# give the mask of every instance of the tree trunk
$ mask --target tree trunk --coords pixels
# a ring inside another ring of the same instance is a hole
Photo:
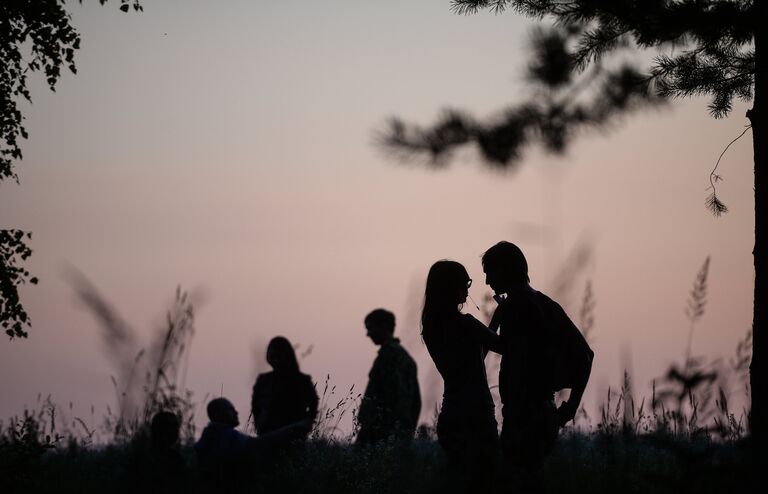
[[[754,249],[755,283],[753,315],[753,350],[750,368],[750,380],[752,399],[750,419],[750,430],[758,458],[764,461],[766,457],[766,436],[768,379],[766,375],[766,326],[768,322],[768,196],[768,117],[768,37],[761,20],[768,19],[768,0],[757,0],[754,4],[755,13],[752,18],[756,20],[755,32],[755,71],[754,106],[747,114],[751,122],[754,148],[755,198],[755,245]]]

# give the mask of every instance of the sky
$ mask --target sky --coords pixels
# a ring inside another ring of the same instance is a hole
[[[160,327],[178,285],[196,294],[196,328],[186,381],[197,402],[224,392],[246,416],[255,374],[268,370],[263,351],[271,336],[284,335],[308,353],[300,366],[321,384],[328,375],[339,393],[363,389],[376,349],[366,337],[362,321],[369,310],[383,306],[397,314],[397,334],[419,364],[425,420],[430,420],[441,391],[418,331],[425,276],[432,262],[446,257],[463,263],[475,281],[469,293],[479,303],[486,293],[479,256],[499,239],[517,242],[528,258],[533,287],[551,294],[574,249],[587,248],[589,260],[574,278],[571,292],[556,294],[576,322],[585,285],[591,282],[597,304],[590,338],[596,357],[584,404],[594,412],[627,367],[640,394],[648,394],[650,382],[683,356],[689,327],[684,310],[695,274],[711,255],[706,312],[694,328],[693,353],[727,359],[751,326],[754,222],[751,134],[734,144],[722,160],[718,193],[731,211],[717,219],[704,208],[710,170],[726,145],[744,129],[746,105],[739,102],[728,119],[710,119],[703,99],[678,101],[666,108],[628,117],[608,133],[584,135],[560,158],[531,149],[518,167],[505,173],[485,169],[474,150],[462,151],[445,171],[395,161],[375,145],[375,135],[392,115],[427,125],[448,105],[485,117],[525,98],[524,74],[527,36],[534,24],[511,13],[454,16],[447,0],[373,2],[145,0],[143,14],[121,14],[116,1],[101,8],[96,1],[66,4],[83,39],[77,57],[78,75],[65,74],[52,94],[38,76],[30,79],[33,105],[22,105],[30,138],[23,143],[24,160],[16,164],[21,183],[0,183],[0,226],[33,231],[29,268],[41,284],[21,289],[22,299],[33,321],[29,339],[0,342],[0,418],[11,417],[48,395],[94,425],[116,398],[110,376],[118,372],[105,351],[99,324],[77,298],[66,274],[76,269],[91,281],[147,343]],[[481,317],[469,303],[464,310]]]

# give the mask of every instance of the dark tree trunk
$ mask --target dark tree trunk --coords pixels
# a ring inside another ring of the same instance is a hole
[[[754,187],[755,199],[755,245],[754,249],[755,283],[753,315],[753,350],[750,371],[750,381],[752,397],[750,428],[754,445],[759,458],[764,461],[766,457],[766,425],[768,381],[766,374],[766,324],[768,324],[768,196],[768,117],[768,37],[761,20],[768,19],[768,0],[757,0],[754,5],[755,13],[752,18],[757,20],[755,28],[755,65],[754,107],[747,113],[752,125],[755,181]]]

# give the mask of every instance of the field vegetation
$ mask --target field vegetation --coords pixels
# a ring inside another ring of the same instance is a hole
[[[129,358],[120,359],[122,372],[114,380],[117,408],[108,410],[98,427],[88,426],[95,421],[73,416],[72,405],[64,408],[41,396],[36,407],[0,423],[0,493],[74,492],[235,492],[318,493],[345,492],[368,493],[430,493],[461,492],[467,489],[448,468],[435,436],[434,424],[421,424],[416,439],[408,444],[393,442],[363,448],[353,444],[354,433],[340,433],[339,423],[347,414],[354,416],[360,395],[353,389],[338,394],[328,375],[318,386],[322,407],[309,440],[265,461],[253,461],[212,484],[200,475],[193,446],[199,432],[195,428],[195,413],[202,408],[182,385],[187,353],[194,331],[194,313],[190,296],[178,289],[164,328],[147,348],[137,350],[129,329],[91,285],[82,279],[77,282],[78,294],[100,320],[113,353],[137,352]],[[673,363],[653,384],[651,397],[635,397],[630,375],[626,372],[615,389],[609,389],[597,416],[590,416],[582,406],[574,423],[563,429],[558,444],[539,476],[545,492],[700,493],[738,492],[752,485],[750,453],[747,435],[747,410],[730,410],[730,397],[749,393],[748,376],[751,344],[749,332],[737,345],[732,359],[709,359],[696,356],[691,352],[695,326],[706,308],[708,259],[697,275],[688,299],[688,343],[681,363]],[[159,410],[171,410],[183,419],[178,453],[181,461],[170,465],[153,450],[149,435],[149,419]],[[580,317],[585,334],[592,330],[594,298],[589,284]],[[492,491],[513,492],[515,473],[500,468]]]

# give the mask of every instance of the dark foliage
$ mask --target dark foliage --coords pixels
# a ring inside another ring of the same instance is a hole
[[[42,71],[50,88],[53,92],[64,67],[76,74],[75,52],[80,46],[81,40],[79,34],[72,25],[70,16],[64,8],[65,0],[3,0],[0,4],[0,92],[0,183],[8,179],[19,181],[13,166],[14,162],[22,159],[20,139],[28,139],[28,134],[23,125],[23,115],[18,106],[21,100],[32,101],[30,92],[27,86],[27,75]],[[21,265],[33,252],[23,241],[25,234],[29,239],[31,234],[16,230],[2,230],[0,238],[0,324],[10,337],[28,337],[24,327],[30,325],[30,320],[21,303],[17,286],[26,281],[37,283]],[[120,0],[120,11],[127,12],[132,6],[135,11],[143,10],[138,0]],[[105,4],[109,0],[99,0],[100,4]]]
[[[485,163],[491,167],[504,169],[517,165],[527,145],[538,143],[551,153],[562,154],[576,135],[584,130],[609,128],[623,114],[645,107],[658,105],[663,101],[653,87],[653,81],[632,65],[625,62],[610,65],[596,64],[583,71],[581,39],[590,35],[588,24],[572,22],[534,30],[531,39],[531,59],[526,70],[526,80],[531,90],[529,100],[522,104],[509,106],[494,117],[483,123],[460,111],[448,109],[435,124],[426,128],[406,123],[399,118],[392,118],[386,128],[378,134],[378,143],[397,157],[404,160],[416,156],[426,156],[432,165],[441,166],[446,164],[456,149],[473,143],[479,150]]]
[[[426,155],[432,164],[444,166],[455,148],[476,143],[485,163],[493,168],[511,168],[517,164],[526,145],[539,143],[549,152],[562,153],[574,136],[583,129],[608,128],[619,116],[668,98],[706,95],[711,97],[709,111],[716,119],[729,115],[734,97],[748,102],[753,99],[755,68],[754,31],[757,27],[752,0],[705,1],[695,0],[655,0],[640,2],[633,0],[454,0],[451,7],[458,14],[473,14],[484,8],[496,13],[509,9],[533,18],[555,20],[554,28],[534,31],[526,79],[533,90],[527,102],[506,109],[487,122],[479,122],[460,112],[449,111],[434,124],[426,128],[408,124],[395,117],[378,136],[380,144],[400,158]],[[629,49],[658,51],[650,66],[642,70],[621,60],[621,55]],[[717,216],[728,211],[717,195],[714,184],[705,206]]]
[[[39,279],[34,277],[22,266],[22,262],[27,260],[33,251],[25,244],[25,239],[31,239],[31,233],[20,230],[0,230],[0,325],[4,331],[10,338],[28,336],[24,328],[31,325],[30,318],[21,303],[18,291],[19,286],[26,283],[37,284]]]
[[[370,448],[359,448],[340,442],[312,440],[302,447],[290,450],[270,464],[252,464],[248,470],[212,483],[201,477],[191,446],[180,448],[181,462],[171,467],[153,456],[146,440],[138,436],[133,441],[97,449],[80,447],[76,444],[48,449],[45,443],[30,440],[32,451],[28,452],[20,442],[0,442],[0,464],[13,468],[0,481],[3,492],[177,492],[322,493],[351,492],[363,494],[450,493],[468,492],[447,467],[438,444],[431,440],[418,440],[410,445],[384,443]],[[625,435],[606,431],[588,435],[574,433],[563,436],[541,472],[543,492],[581,493],[648,492],[668,493],[689,492],[712,493],[743,490],[750,485],[743,441],[720,443],[703,438],[692,440],[663,434]],[[503,471],[494,479],[493,492],[528,492],[520,489],[514,471]]]
[[[80,35],[72,25],[70,16],[64,8],[65,0],[4,0],[0,5],[0,58],[3,62],[0,67],[0,180],[9,179],[19,180],[13,168],[13,161],[23,158],[18,138],[29,138],[23,124],[23,116],[18,106],[19,100],[33,101],[27,85],[27,74],[42,72],[50,89],[54,91],[64,67],[76,74],[75,51],[79,49],[81,41]],[[120,11],[127,12],[131,6],[137,11],[143,10],[138,0],[121,0]],[[109,0],[99,0],[100,4],[105,4]]]

